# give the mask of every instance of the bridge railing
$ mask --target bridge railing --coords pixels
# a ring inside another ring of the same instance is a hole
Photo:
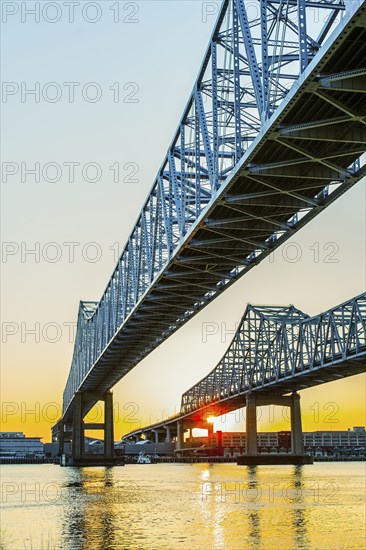
[[[309,317],[292,306],[280,308],[248,306],[232,342],[224,356],[216,367],[202,380],[182,395],[181,413],[186,414],[206,405],[237,395],[244,394],[252,390],[304,372],[328,366],[366,352],[366,293],[314,317]]]
[[[344,13],[345,7],[343,0],[255,0],[249,4],[244,0],[224,0],[198,76],[176,132],[147,199],[100,301],[96,305],[92,314],[85,315],[84,304],[80,306],[78,328],[71,370],[64,394],[64,411],[82,382],[143,296],[172,258],[180,244],[199,217],[216,195],[225,180],[251,145],[262,127],[286,97],[288,91],[319,50]],[[249,266],[262,251],[258,248],[242,261]],[[297,215],[287,221],[288,228],[297,222]],[[268,239],[275,239],[284,232],[280,229]],[[234,267],[232,273],[237,274],[244,267]],[[206,294],[216,295],[214,290]]]

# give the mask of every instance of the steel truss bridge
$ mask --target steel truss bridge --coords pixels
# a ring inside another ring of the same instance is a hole
[[[218,410],[216,404],[221,405],[222,411],[229,400],[231,409],[237,402],[243,406],[243,396],[252,392],[271,395],[281,395],[364,372],[366,368],[366,292],[348,301],[317,316],[310,317],[293,306],[281,307],[248,305],[234,338],[222,359],[210,373],[182,395],[181,414],[186,416],[208,407]]]
[[[76,339],[70,372],[64,393],[63,421],[72,418],[76,392],[107,391],[164,340],[229,286],[246,273],[357,182],[366,172],[361,160],[366,140],[366,37],[365,0],[259,0],[247,6],[245,0],[224,0],[196,81],[169,149],[121,256],[99,302],[82,302],[79,309]],[[85,413],[96,403],[92,398],[83,405]]]

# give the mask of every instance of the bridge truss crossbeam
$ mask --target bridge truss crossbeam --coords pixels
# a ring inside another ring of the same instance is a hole
[[[365,371],[366,361],[366,292],[345,303],[314,317],[310,317],[292,306],[282,307],[248,305],[234,338],[225,354],[217,366],[203,379],[182,395],[181,414],[186,415],[207,406],[261,390],[280,394],[290,390],[289,383],[295,378],[300,385],[297,389],[321,383],[329,380],[329,368],[333,367],[332,380]]]

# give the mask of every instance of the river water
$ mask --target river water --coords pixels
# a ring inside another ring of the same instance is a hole
[[[1,519],[2,549],[31,550],[174,549],[194,550],[215,549],[235,550],[240,549],[365,549],[365,462],[346,463],[320,463],[304,466],[276,466],[240,467],[235,464],[172,464],[132,465],[110,468],[63,468],[53,465],[7,465],[1,467],[2,509]]]

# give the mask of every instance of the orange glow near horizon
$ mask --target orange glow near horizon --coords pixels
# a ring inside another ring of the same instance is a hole
[[[355,426],[362,426],[366,424],[365,412],[366,402],[365,397],[366,375],[360,375],[300,391],[301,399],[302,423],[304,431],[334,431],[351,429]],[[3,399],[2,406],[1,431],[22,431],[27,436],[41,436],[44,442],[49,442],[51,438],[51,426],[57,421],[62,406],[55,401],[28,400],[23,396],[19,403]],[[121,436],[133,430],[167,418],[171,411],[167,408],[159,414],[159,405],[156,399],[148,398],[140,401],[141,405],[130,401],[124,389],[124,383],[119,383],[114,390],[115,440],[119,440]],[[257,408],[258,431],[274,431],[290,430],[290,425],[287,408],[268,406]],[[245,432],[245,407],[219,417],[208,417],[206,421],[213,423],[215,431],[220,430],[224,432]],[[85,419],[91,422],[101,422],[103,417],[101,407],[96,406]],[[86,435],[102,438],[104,433],[93,431]],[[199,430],[194,429],[198,436]],[[155,410],[155,415],[150,414]]]

